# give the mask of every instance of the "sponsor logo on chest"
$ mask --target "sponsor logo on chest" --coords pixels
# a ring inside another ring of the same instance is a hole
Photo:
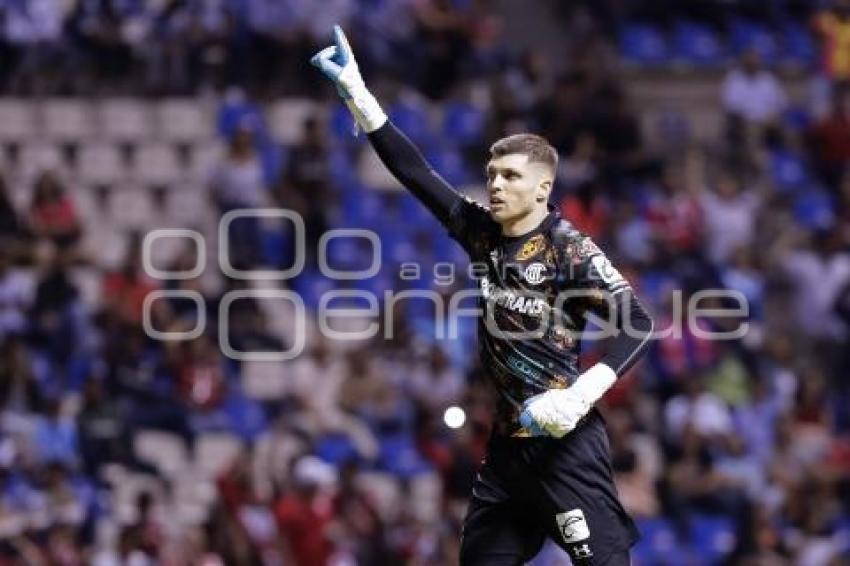
[[[480,286],[482,295],[486,300],[491,301],[497,305],[513,312],[535,316],[541,316],[548,303],[543,298],[535,296],[526,296],[514,290],[503,289],[493,284],[487,276],[480,278]]]

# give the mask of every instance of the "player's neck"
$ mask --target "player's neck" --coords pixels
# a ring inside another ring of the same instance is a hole
[[[502,235],[512,237],[522,236],[532,231],[541,224],[548,214],[548,209],[545,207],[541,207],[522,217],[502,223],[501,225]]]

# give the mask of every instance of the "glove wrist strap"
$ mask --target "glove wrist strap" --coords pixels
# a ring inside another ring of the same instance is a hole
[[[366,134],[370,133],[380,128],[388,119],[377,100],[375,98],[364,85],[359,85],[349,91],[350,96],[344,100],[345,103],[354,117],[357,124]]]
[[[573,392],[589,406],[593,405],[613,386],[617,379],[616,372],[606,364],[602,363],[597,363],[582,374],[579,377],[569,390]]]

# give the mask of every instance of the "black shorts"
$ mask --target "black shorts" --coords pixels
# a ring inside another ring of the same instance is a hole
[[[464,522],[461,543],[461,565],[520,565],[539,553],[547,536],[567,551],[574,564],[628,565],[629,549],[639,538],[635,525],[618,500],[610,463],[610,450],[603,418],[593,409],[581,426],[561,439],[547,438],[510,438],[494,436],[490,441],[484,462],[474,482],[471,502]]]

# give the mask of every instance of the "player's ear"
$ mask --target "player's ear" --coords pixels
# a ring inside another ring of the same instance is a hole
[[[536,201],[539,202],[547,202],[551,193],[553,182],[551,179],[543,179],[538,186]]]

